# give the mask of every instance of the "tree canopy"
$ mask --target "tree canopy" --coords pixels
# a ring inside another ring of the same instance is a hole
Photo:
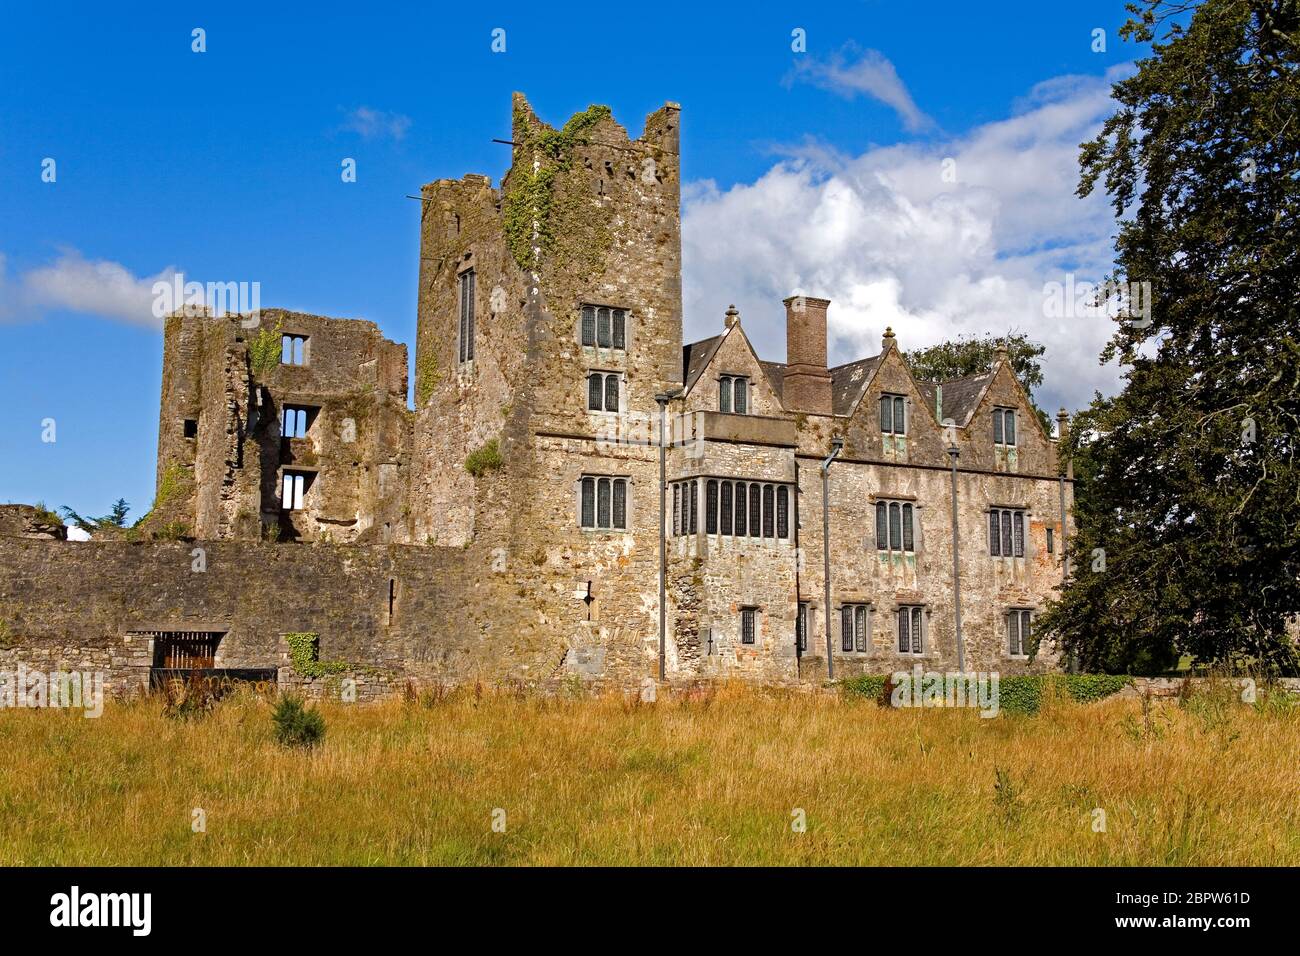
[[[1147,0],[1132,5],[1123,36],[1152,46],[1135,71],[1112,88],[1117,107],[1097,137],[1081,146],[1079,196],[1104,188],[1118,219],[1115,253],[1116,277],[1125,283],[1150,283],[1150,323],[1121,315],[1102,359],[1118,357],[1125,372],[1121,393],[1096,400],[1073,423],[1070,441],[1078,476],[1070,584],[1039,622],[1091,669],[1159,669],[1186,653],[1200,665],[1296,672],[1295,641],[1287,631],[1300,609],[1300,472],[1296,460],[1300,420],[1300,327],[1297,220],[1300,209],[1300,7],[1295,0],[1206,0],[1197,4]]]

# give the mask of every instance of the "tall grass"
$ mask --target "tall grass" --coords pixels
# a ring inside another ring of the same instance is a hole
[[[157,699],[108,707],[97,721],[58,711],[0,711],[0,864],[1063,864],[1146,865],[1300,864],[1300,710],[1278,707],[1197,709],[1177,702],[1157,704],[1155,718],[1133,700],[1051,705],[1038,717],[985,719],[960,710],[891,710],[843,697],[723,688],[717,694],[632,705],[620,697],[568,699],[468,693],[371,706],[324,706],[330,734],[314,751],[287,750],[276,743],[269,702],[246,696],[227,700],[200,721],[168,720]],[[193,832],[194,809],[203,809],[207,832]],[[806,814],[806,833],[792,829],[797,808]],[[1097,808],[1105,811],[1106,832],[1094,832]],[[492,827],[498,810],[504,810],[504,833]]]

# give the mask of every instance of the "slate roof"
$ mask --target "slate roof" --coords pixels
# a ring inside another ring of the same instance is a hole
[[[719,335],[684,345],[683,350],[683,362],[685,390],[691,389],[710,361],[720,345],[723,335]]]
[[[942,382],[942,417],[952,419],[959,427],[964,427],[968,424],[985,389],[995,373],[991,371]],[[929,388],[929,398],[932,409],[934,402],[934,383],[925,383]]]
[[[849,415],[860,398],[880,361],[881,356],[877,355],[841,365],[830,369],[832,380],[832,412],[836,415]]]
[[[985,389],[995,373],[991,371],[936,383],[917,379],[916,384],[931,411],[935,410],[936,386],[942,385],[942,418],[950,418],[960,427],[967,426]],[[880,354],[831,368],[832,386],[832,413],[838,416],[846,416],[852,413],[880,362]],[[688,391],[694,385],[717,351],[725,335],[721,334],[685,345],[683,349],[683,363],[685,386]],[[760,360],[760,365],[778,398],[783,398],[783,377],[786,364]]]

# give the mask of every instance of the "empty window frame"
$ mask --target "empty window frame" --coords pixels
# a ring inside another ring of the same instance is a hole
[[[473,362],[475,355],[475,271],[469,270],[459,275],[459,323],[458,346],[458,362],[462,364]]]
[[[1025,514],[1023,510],[994,508],[989,511],[989,541],[990,555],[997,557],[1025,557]]]
[[[879,551],[886,551],[915,553],[915,509],[912,503],[899,501],[878,501],[875,508],[876,534],[876,546]]]
[[[618,412],[620,407],[620,397],[621,377],[619,373],[610,373],[596,372],[588,375],[587,382],[587,407],[589,411]]]
[[[920,606],[900,606],[897,613],[897,650],[901,654],[920,656],[923,652],[924,642],[924,609]]]
[[[868,607],[863,604],[843,604],[841,608],[841,651],[848,653],[854,652],[863,653],[867,652],[869,639],[868,630]]]
[[[281,363],[285,365],[303,366],[307,364],[308,358],[307,344],[308,340],[307,336],[291,334],[283,334],[282,339],[282,350]]]
[[[807,652],[808,646],[809,602],[799,602],[797,607],[796,628],[796,637],[798,653],[802,654]]]
[[[880,426],[883,434],[906,435],[906,401],[904,396],[886,393],[881,395],[880,402]]]
[[[579,521],[582,528],[592,530],[626,530],[627,524],[628,479],[620,477],[596,476],[583,476],[581,480]]]
[[[189,439],[197,438],[198,430],[198,421],[195,419],[185,419],[183,422],[183,434],[184,438]]]
[[[756,643],[756,630],[757,608],[751,607],[746,607],[741,609],[741,638],[742,644],[753,645]]]
[[[719,376],[719,410],[726,413],[749,414],[749,382],[746,377],[730,376]]]
[[[281,434],[283,438],[305,438],[314,418],[315,409],[307,406],[291,405],[285,404],[282,409],[281,428]]]
[[[1009,657],[1027,657],[1030,644],[1032,621],[1032,613],[1030,609],[1013,608],[1008,610],[1006,617],[1007,645]]]
[[[581,309],[580,338],[583,346],[625,350],[627,333],[627,310],[585,304]]]
[[[994,444],[1010,447],[1016,446],[1016,413],[1013,408],[993,408],[993,436]]]
[[[282,510],[288,511],[304,509],[304,495],[312,483],[312,473],[286,469],[283,473],[281,487],[281,500]]]

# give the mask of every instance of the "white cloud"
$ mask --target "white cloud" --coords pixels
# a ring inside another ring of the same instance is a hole
[[[161,281],[171,282],[176,270],[169,266],[153,276],[138,277],[120,263],[107,260],[88,260],[74,249],[64,249],[52,264],[27,271],[15,282],[6,275],[4,256],[0,255],[0,319],[13,320],[36,317],[50,310],[59,309],[89,314],[154,328],[160,327],[160,321],[153,313],[153,283]]]
[[[349,112],[344,124],[344,129],[357,133],[366,139],[387,138],[400,141],[404,137],[412,122],[410,118],[402,114],[378,110],[365,106],[361,106]]]
[[[899,76],[893,64],[878,51],[869,49],[860,52],[856,45],[851,42],[824,61],[808,55],[801,56],[795,62],[792,78],[802,80],[851,99],[862,93],[889,106],[896,112],[908,130],[914,132],[933,127],[933,121],[918,108]],[[856,55],[856,63],[848,59]]]
[[[1110,269],[1113,220],[1103,197],[1076,198],[1078,145],[1094,133],[1110,110],[1111,77],[1061,77],[1036,87],[1010,118],[980,126],[957,140],[876,148],[849,160],[805,145],[755,181],[720,190],[710,181],[688,184],[684,191],[683,256],[688,341],[718,332],[727,303],[737,303],[747,330],[766,358],[784,358],[784,313],[780,299],[797,292],[831,298],[832,364],[878,353],[884,326],[892,325],[905,351],[959,336],[1022,331],[1047,346],[1042,404],[1086,405],[1094,390],[1114,391],[1119,372],[1099,366],[1097,356],[1113,329],[1101,318],[1046,319],[1043,286],[1073,271],[1080,280],[1098,281]],[[944,159],[953,159],[956,182],[943,179]]]

